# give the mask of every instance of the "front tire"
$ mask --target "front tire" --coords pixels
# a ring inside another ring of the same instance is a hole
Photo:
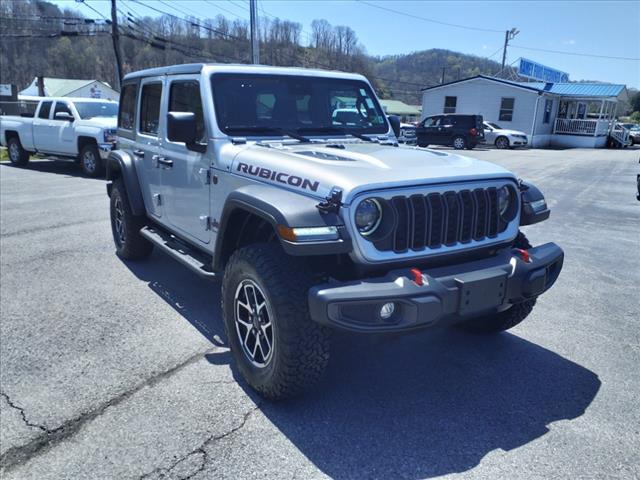
[[[508,138],[504,136],[499,136],[495,141],[495,146],[499,149],[506,149],[510,148],[510,143]]]
[[[11,164],[15,166],[25,166],[28,162],[30,157],[28,152],[24,150],[18,137],[14,136],[9,139],[8,144],[8,154]]]
[[[309,316],[307,294],[313,283],[305,262],[286,255],[278,244],[255,244],[237,250],[231,257],[226,267],[222,284],[222,310],[229,345],[240,372],[249,385],[266,399],[277,400],[297,395],[317,382],[327,366],[329,357],[329,331],[311,320]]]
[[[520,323],[531,313],[536,302],[536,297],[513,305],[506,310],[492,314],[468,320],[458,325],[463,329],[474,333],[481,333],[486,334],[502,332],[514,327]],[[524,234],[519,232],[514,242],[514,247],[527,250],[533,247]]]
[[[100,176],[103,171],[103,164],[96,145],[86,145],[81,150],[79,158],[82,171],[86,176],[94,178]]]
[[[134,215],[131,209],[122,179],[119,178],[114,181],[110,199],[110,211],[112,232],[114,241],[116,248],[116,254],[120,257],[127,260],[134,260],[146,258],[152,253],[153,248],[153,244],[139,234],[140,229],[146,225],[145,216]]]
[[[457,150],[461,150],[467,148],[467,143],[466,139],[462,136],[457,136],[453,138],[452,143],[453,148]]]

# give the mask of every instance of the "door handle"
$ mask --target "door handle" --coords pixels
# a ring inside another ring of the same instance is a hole
[[[144,157],[145,153],[144,150],[138,149],[133,151],[134,156],[139,157]]]

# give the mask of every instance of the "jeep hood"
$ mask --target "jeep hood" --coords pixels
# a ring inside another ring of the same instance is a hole
[[[254,143],[229,147],[240,150],[235,156],[230,170],[236,174],[322,198],[326,197],[334,186],[343,190],[343,203],[349,204],[354,195],[364,191],[454,182],[507,178],[516,179],[511,172],[494,164],[455,154],[415,147],[403,146],[397,147],[372,143],[358,143],[333,144],[329,143],[282,144],[278,143],[266,144]]]

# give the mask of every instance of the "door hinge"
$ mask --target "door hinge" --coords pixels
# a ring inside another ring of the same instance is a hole
[[[212,226],[211,217],[206,215],[201,215],[199,218],[201,226],[206,230],[211,230]]]
[[[154,202],[156,205],[157,206],[161,206],[162,204],[162,198],[161,194],[154,194],[153,196]]]
[[[212,183],[212,174],[211,169],[207,168],[200,168],[199,170],[199,174],[203,176],[204,176],[204,185],[208,185]]]

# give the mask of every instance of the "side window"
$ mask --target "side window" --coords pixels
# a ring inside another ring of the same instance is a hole
[[[512,121],[513,115],[515,98],[503,97],[501,100],[499,115],[499,121]]]
[[[42,103],[41,107],[38,114],[38,118],[44,119],[48,119],[49,117],[50,112],[52,104],[52,102],[51,101],[47,101]]]
[[[553,100],[551,99],[546,99],[545,102],[545,107],[544,112],[543,123],[547,124],[550,123],[550,118],[553,106]]]
[[[142,87],[140,110],[140,117],[139,132],[142,133],[152,135],[157,135],[159,126],[160,116],[160,106],[162,91],[162,85],[159,83],[150,83],[152,84],[147,84]]]
[[[424,127],[431,127],[436,126],[437,123],[440,117],[429,117],[425,119],[424,123]]]
[[[57,113],[68,113],[69,115],[73,115],[67,103],[66,102],[56,101],[54,112],[54,118]]]
[[[175,81],[171,83],[169,103],[169,111],[174,112],[190,112],[194,113],[196,117],[197,135],[198,141],[202,143],[206,142],[207,137],[205,129],[203,109],[200,92],[200,87],[198,82],[193,79],[188,81]]]
[[[456,111],[457,101],[457,97],[455,96],[446,96],[445,98],[444,109],[443,113],[455,113]]]
[[[453,126],[454,124],[454,120],[450,117],[442,117],[442,119],[439,125],[442,126]]]
[[[123,88],[120,100],[120,107],[118,115],[118,128],[129,130],[133,130],[135,122],[135,108],[137,92],[137,85],[130,85],[132,84],[123,86]]]

